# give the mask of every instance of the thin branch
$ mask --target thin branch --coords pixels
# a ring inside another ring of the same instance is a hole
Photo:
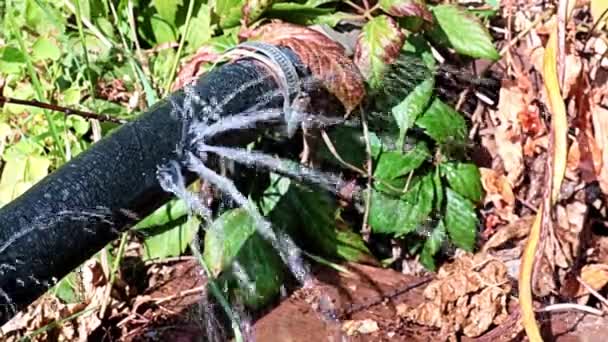
[[[584,281],[581,277],[577,277],[577,279],[581,285],[582,285],[607,308],[608,308],[608,300]]]
[[[362,229],[362,234],[365,241],[369,241],[371,230],[368,224],[370,208],[371,208],[372,180],[372,167],[373,169],[371,147],[368,124],[367,123],[367,118],[364,110],[361,109],[361,119],[366,147],[367,161],[366,167],[367,175],[367,185],[365,210],[363,218]]]
[[[321,132],[322,138],[328,149],[333,156],[342,164],[346,167],[358,173],[363,176],[367,176],[367,173],[361,169],[351,164],[346,161],[340,156],[330,138],[326,132],[325,130],[321,130]]]
[[[41,108],[63,113],[66,115],[75,115],[91,119],[96,119],[100,121],[111,122],[119,124],[123,124],[127,122],[126,120],[112,117],[106,114],[98,114],[65,107],[42,102],[35,100],[28,100],[16,99],[8,97],[0,96],[0,105],[7,103],[15,104],[33,107]]]
[[[537,311],[540,312],[546,312],[565,311],[576,310],[595,315],[599,316],[603,316],[603,312],[600,310],[584,305],[577,304],[573,303],[560,303],[558,304],[549,305]]]

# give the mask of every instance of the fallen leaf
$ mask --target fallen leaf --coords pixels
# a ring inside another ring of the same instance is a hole
[[[363,320],[349,320],[345,321],[342,325],[342,330],[349,336],[353,336],[359,334],[369,334],[375,332],[379,330],[378,323],[371,319],[365,319]]]
[[[414,308],[401,305],[397,307],[397,313],[408,320],[423,325],[440,328],[442,336],[453,336],[460,331],[469,337],[477,337],[487,331],[494,324],[499,324],[507,318],[507,300],[512,287],[508,279],[506,266],[500,261],[483,252],[475,255],[464,254],[451,263],[443,265],[437,273],[437,279],[430,283],[424,291],[425,302]]]
[[[515,187],[521,183],[524,168],[523,161],[523,152],[522,147],[523,139],[521,135],[521,127],[519,122],[518,113],[526,111],[528,107],[525,93],[519,88],[511,82],[504,81],[500,91],[500,99],[496,111],[491,111],[494,120],[499,122],[495,130],[495,137],[498,155],[502,159],[507,178],[511,186]]]
[[[594,157],[596,168],[596,172],[597,179],[604,194],[608,194],[608,110],[605,108],[596,104],[592,104],[591,110],[594,134],[596,145],[601,152],[601,159],[595,159]]]
[[[599,291],[603,288],[608,284],[608,265],[600,264],[590,264],[582,267],[580,274],[580,277],[583,282],[588,285],[594,290]],[[579,286],[578,292],[576,297],[587,296],[591,293],[583,286]],[[585,303],[588,301],[588,296],[585,300],[580,302]]]

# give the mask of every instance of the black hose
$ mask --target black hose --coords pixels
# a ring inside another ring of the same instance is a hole
[[[182,120],[171,113],[172,105],[169,100],[163,100],[133,122],[124,125],[45,178],[17,199],[0,209],[0,325],[5,322],[44,293],[51,286],[127,229],[170,199],[169,195],[162,190],[156,177],[157,166],[176,158],[176,147],[182,137]],[[243,111],[277,87],[268,70],[252,60],[243,59],[233,63],[224,65],[200,78],[194,88],[203,100],[209,101],[214,98],[220,101],[245,83],[265,78],[260,84],[246,89],[223,107],[219,116],[225,116]],[[222,143],[238,144],[251,142],[245,131],[217,138]],[[171,96],[180,104],[185,94],[181,91]],[[289,51],[292,60],[297,64],[297,57]]]

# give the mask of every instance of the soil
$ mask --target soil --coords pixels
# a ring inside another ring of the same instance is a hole
[[[317,267],[314,272],[316,280],[313,285],[297,290],[282,300],[280,304],[254,321],[250,332],[254,341],[286,341],[299,342],[322,341],[426,341],[444,339],[438,330],[408,322],[398,315],[397,306],[404,303],[414,308],[424,300],[422,292],[432,278],[405,275],[392,270],[357,264],[347,264],[350,274],[342,273],[326,267]],[[204,286],[204,278],[200,276],[200,268],[193,259],[172,265],[174,271],[168,280],[158,285],[145,296],[145,303],[139,304],[136,310],[142,317],[123,325],[126,334],[114,337],[124,341],[178,341],[182,342],[199,341],[205,336],[203,325],[194,313],[198,312],[203,297],[201,292],[179,296],[174,295]],[[608,323],[605,318],[568,311],[569,312],[548,314],[540,320],[547,340],[560,341],[603,341],[603,327]],[[461,338],[460,341],[514,341],[523,339],[516,301],[512,301],[508,320],[476,339]],[[365,322],[372,327],[368,332],[348,331],[349,322]],[[154,305],[154,299],[161,300],[173,295],[173,299]]]

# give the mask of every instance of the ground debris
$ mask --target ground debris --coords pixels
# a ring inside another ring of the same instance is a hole
[[[448,337],[461,333],[469,337],[477,337],[488,331],[493,324],[498,325],[504,322],[508,318],[507,305],[508,296],[511,291],[511,284],[508,278],[506,265],[486,254],[467,255],[458,258],[452,263],[444,265],[439,271],[436,279],[424,289],[424,297],[427,301],[414,308],[410,307],[406,304],[397,305],[398,314],[413,322],[441,329],[441,336]]]

